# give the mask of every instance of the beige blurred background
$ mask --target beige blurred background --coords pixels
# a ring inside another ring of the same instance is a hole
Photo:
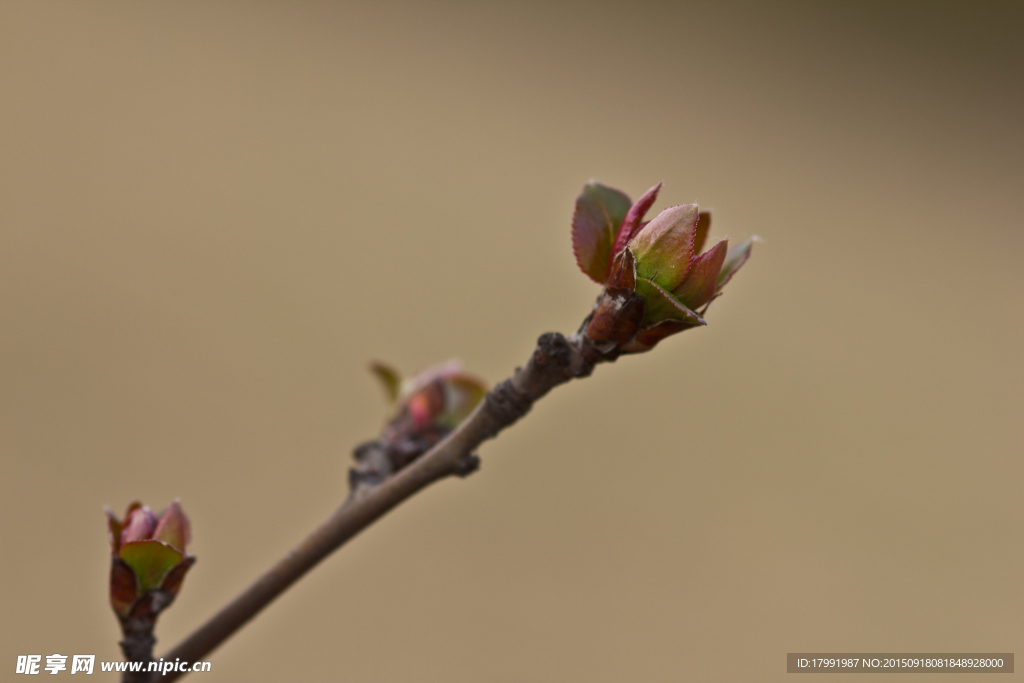
[[[483,469],[469,480],[443,482],[398,509],[325,563],[216,652],[206,681],[783,681],[787,651],[1024,652],[1022,457],[1024,453],[1024,92],[1024,4],[851,4],[95,3],[0,4],[0,542],[0,660],[6,681],[19,654],[86,653],[116,659],[118,632],[104,594],[108,559],[102,504],[121,510],[136,496],[157,508],[180,496],[193,521],[196,564],[175,607],[160,618],[158,653],[167,650],[296,542],[343,499],[351,446],[377,433],[386,405],[365,364],[380,357],[408,372],[454,356],[493,383],[524,361],[538,333],[574,330],[598,291],[573,265],[568,227],[575,194],[593,176],[635,195],[664,179],[661,205],[693,201],[715,210],[715,234],[766,239],[709,314],[710,324],[555,391],[518,425],[482,449]]]

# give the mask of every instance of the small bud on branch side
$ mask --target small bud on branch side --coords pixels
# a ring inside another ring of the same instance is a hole
[[[353,490],[361,486],[372,486],[378,484],[436,445],[472,412],[487,392],[487,386],[482,380],[463,371],[460,364],[455,360],[427,369],[414,377],[403,381],[398,372],[386,364],[373,362],[370,369],[381,382],[394,408],[393,414],[378,439],[360,444],[353,452],[358,465],[350,470],[350,485]],[[466,475],[475,468],[468,462]]]
[[[128,661],[149,662],[153,660],[152,650],[155,640],[152,634],[158,615],[173,602],[179,591],[185,575],[196,560],[186,551],[191,535],[190,522],[176,499],[162,514],[157,515],[148,507],[137,501],[130,504],[123,520],[119,520],[110,509],[106,509],[111,550],[110,597],[111,605],[120,622],[124,639],[120,644]],[[147,672],[125,674],[125,681],[148,681]]]

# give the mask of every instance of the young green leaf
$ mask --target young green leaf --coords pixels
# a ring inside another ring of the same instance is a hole
[[[183,559],[183,554],[165,543],[156,540],[133,541],[124,544],[119,553],[120,557],[134,572],[138,582],[138,592],[142,594],[151,589],[157,588],[168,571]]]
[[[642,278],[638,278],[636,292],[643,297],[646,303],[646,311],[643,321],[643,328],[667,320],[674,320],[695,325],[706,325],[705,321],[697,314],[682,303],[672,294],[661,287],[655,282]]]
[[[628,245],[633,252],[637,262],[637,275],[641,278],[651,280],[667,291],[672,291],[685,279],[693,254],[693,247],[698,214],[698,208],[694,203],[667,208],[634,236]]]

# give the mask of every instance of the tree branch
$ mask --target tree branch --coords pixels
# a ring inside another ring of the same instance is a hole
[[[614,360],[615,355],[602,354],[585,335],[578,333],[567,339],[557,332],[541,335],[528,363],[489,392],[473,413],[436,446],[379,484],[354,486],[348,499],[300,544],[164,657],[168,662],[178,659],[190,663],[204,658],[268,604],[328,555],[403,501],[434,482],[451,475],[464,475],[476,468],[476,457],[472,452],[485,440],[491,438],[526,414],[535,402],[553,388],[574,378],[588,376],[597,362]],[[159,680],[171,683],[186,672],[170,672]]]
[[[153,653],[153,648],[156,641],[153,635],[154,620],[146,618],[128,618],[121,621],[122,631],[124,638],[120,643],[122,651],[127,661],[134,662],[142,662],[145,669],[154,660]],[[148,671],[134,672],[126,671],[123,677],[123,683],[147,683],[152,676]]]

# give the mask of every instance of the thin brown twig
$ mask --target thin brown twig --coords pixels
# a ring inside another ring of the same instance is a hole
[[[267,605],[328,555],[403,501],[434,482],[454,474],[464,473],[475,449],[485,440],[493,437],[524,415],[534,402],[556,386],[575,378],[589,375],[595,363],[614,359],[597,351],[585,336],[577,334],[568,339],[557,333],[541,335],[529,362],[491,391],[468,418],[432,449],[378,485],[371,487],[356,487],[346,501],[300,544],[164,657],[165,661],[195,662],[204,658]],[[161,676],[159,680],[169,683],[187,673],[180,671]]]

